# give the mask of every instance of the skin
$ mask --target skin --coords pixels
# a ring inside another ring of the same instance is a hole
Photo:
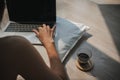
[[[16,80],[17,75],[19,74],[27,80],[68,80],[68,78],[63,64],[62,64],[55,47],[53,39],[53,35],[55,28],[54,26],[51,30],[48,25],[43,24],[43,26],[38,28],[38,30],[32,30],[34,31],[36,35],[40,40],[43,44],[46,49],[49,58],[50,64],[50,68],[48,67],[37,50],[32,46],[25,38],[17,36],[12,36],[8,37],[0,38],[0,55],[1,53],[0,60],[0,65],[1,63],[0,70],[0,74],[1,80]]]

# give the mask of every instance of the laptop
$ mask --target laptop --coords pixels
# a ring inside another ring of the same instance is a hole
[[[1,30],[4,31],[0,36],[17,35],[22,36],[28,39],[31,43],[36,44],[40,44],[39,40],[37,40],[36,36],[35,38],[35,34],[32,31],[33,28],[36,29],[39,27],[41,26],[39,25],[45,24],[50,25],[51,29],[53,27],[56,22],[56,0],[6,0],[7,8],[8,12],[9,20],[6,26],[7,27],[5,27]]]

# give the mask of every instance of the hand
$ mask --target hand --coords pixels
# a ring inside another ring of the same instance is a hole
[[[55,25],[51,30],[50,27],[51,26],[43,24],[41,28],[40,26],[38,29],[39,30],[33,29],[33,33],[34,31],[35,33],[38,38],[43,44],[45,47],[54,42],[53,37],[54,32],[55,28]]]

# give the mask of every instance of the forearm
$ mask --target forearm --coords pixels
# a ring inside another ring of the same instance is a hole
[[[58,75],[61,79],[66,80],[67,80],[67,75],[63,64],[62,64],[58,54],[55,48],[54,43],[52,43],[46,46],[45,47],[47,51],[50,62],[50,66],[53,72]]]
[[[51,30],[50,27],[50,26],[43,24],[42,27],[39,27],[38,30],[33,30],[36,34],[36,35],[40,40],[43,44],[47,51],[47,53],[49,57],[51,69],[54,74],[60,78],[62,79],[60,80],[67,80],[67,75],[63,65],[62,64],[57,52],[54,45],[53,40],[53,35],[55,28],[54,26]]]

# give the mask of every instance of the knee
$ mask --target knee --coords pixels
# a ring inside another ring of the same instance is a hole
[[[11,37],[11,42],[15,44],[15,43],[20,44],[30,44],[30,43],[26,38],[19,36],[15,36]]]
[[[19,44],[28,43],[28,39],[27,41],[24,37],[18,36],[8,36],[6,37],[5,37],[2,39],[3,43],[10,44]]]
[[[10,36],[9,39],[10,41],[15,42],[23,42],[27,41],[24,37],[18,36]]]
[[[4,54],[8,55],[8,53],[11,53],[12,54],[16,52],[17,51],[19,51],[23,49],[24,48],[25,48],[27,42],[28,45],[28,41],[23,37],[17,36],[8,36],[6,37],[0,38],[0,52],[3,56]]]

